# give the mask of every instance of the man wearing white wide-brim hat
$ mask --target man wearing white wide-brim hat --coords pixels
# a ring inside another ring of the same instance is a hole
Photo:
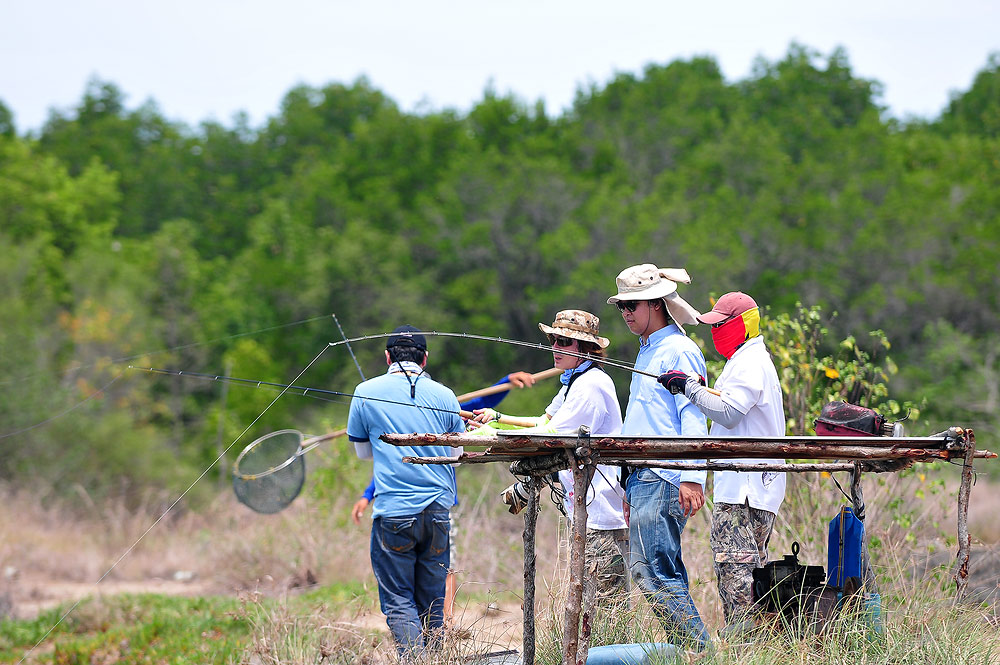
[[[703,506],[706,472],[642,468],[633,471],[626,480],[626,507],[629,512],[630,566],[636,582],[650,601],[672,642],[702,650],[710,639],[689,592],[687,572],[682,559],[681,536],[687,520]],[[650,263],[624,269],[616,278],[617,292],[607,303],[617,305],[630,331],[639,337],[639,350],[634,368],[656,375],[675,370],[703,377],[706,373],[705,359],[700,349],[683,331],[682,324],[696,325],[698,312],[677,295],[677,282],[690,283],[690,278],[684,269],[662,269]],[[634,436],[671,435],[707,435],[706,417],[682,394],[675,395],[663,390],[654,378],[636,373],[632,378],[622,434]]]

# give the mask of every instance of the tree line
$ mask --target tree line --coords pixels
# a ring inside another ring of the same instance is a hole
[[[686,268],[694,279],[682,295],[703,312],[722,292],[746,290],[776,318],[818,307],[828,329],[817,355],[837,354],[843,339],[893,357],[892,397],[919,405],[922,431],[958,423],[991,430],[998,424],[1000,373],[996,267],[1000,257],[1000,53],[935,119],[893,118],[881,104],[881,83],[855,76],[844,50],[825,55],[795,44],[779,61],[759,60],[746,80],[726,82],[714,58],[702,57],[656,65],[579,89],[571,109],[561,114],[488,89],[470,110],[408,113],[366,80],[290,89],[274,116],[256,128],[243,116],[193,127],[166,119],[152,100],[132,109],[115,83],[94,79],[73,109],[54,110],[38,133],[18,133],[12,112],[0,102],[0,437],[0,479],[59,492],[78,483],[96,493],[175,484],[209,462],[264,411],[244,440],[272,429],[343,424],[347,406],[289,395],[270,405],[277,393],[146,374],[127,365],[155,366],[350,391],[360,377],[344,346],[323,350],[341,336],[328,314],[335,313],[349,337],[386,331],[404,321],[428,329],[541,341],[536,324],[571,306],[599,314],[614,357],[631,360],[637,346],[615,310],[604,303],[621,268],[643,262]],[[544,353],[502,345],[439,339],[432,344],[432,372],[459,392],[487,385],[510,370],[545,368],[551,360]],[[380,371],[382,345],[374,341],[352,347],[367,375]],[[713,354],[707,333],[694,328],[692,334]],[[546,400],[538,394],[523,399],[540,411]],[[628,377],[616,377],[621,396],[627,394]]]

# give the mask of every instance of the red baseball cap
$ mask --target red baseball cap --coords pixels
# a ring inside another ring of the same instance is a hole
[[[697,317],[699,322],[707,324],[716,324],[743,313],[757,307],[756,302],[747,294],[740,292],[730,292],[720,297],[711,311]]]

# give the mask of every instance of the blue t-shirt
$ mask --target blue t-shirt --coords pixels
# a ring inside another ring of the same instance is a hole
[[[408,380],[395,363],[385,375],[364,382],[355,389],[348,417],[348,436],[351,441],[370,445],[370,452],[374,462],[374,480],[379,489],[378,497],[373,506],[373,517],[410,515],[419,513],[432,503],[450,506],[456,501],[454,468],[448,465],[419,465],[403,463],[402,458],[408,456],[449,456],[454,454],[453,448],[445,446],[395,446],[384,443],[378,438],[384,433],[432,433],[465,432],[465,426],[460,416],[457,398],[450,389],[434,381],[426,373]],[[419,367],[411,363],[404,363],[402,367],[419,372]],[[411,382],[415,379],[415,398],[410,397]],[[400,404],[388,403],[366,398],[389,400]]]
[[[460,405],[463,410],[470,411],[481,409],[491,408],[499,404],[509,394],[509,390],[475,398],[462,403]],[[375,496],[375,482],[373,477],[361,496],[371,502]],[[506,375],[494,384],[494,386],[505,384],[510,382]],[[456,498],[455,506],[458,503]]]
[[[653,435],[676,436],[707,436],[707,423],[704,414],[683,394],[673,395],[653,378],[636,373],[632,377],[629,399],[621,432],[623,436],[649,436]],[[640,342],[640,348],[634,367],[638,370],[658,375],[673,369],[706,377],[707,373],[705,359],[699,347],[673,324],[651,333],[646,343]],[[663,469],[651,469],[660,477],[677,486],[682,482],[696,482],[705,486],[706,471],[682,471]],[[704,460],[689,460],[696,463]]]

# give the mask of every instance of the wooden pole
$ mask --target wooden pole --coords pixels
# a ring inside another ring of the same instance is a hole
[[[586,532],[588,511],[586,499],[594,469],[590,456],[590,450],[586,444],[589,437],[589,429],[582,425],[579,436],[580,446],[574,451],[567,450],[574,481],[573,518],[570,547],[570,573],[569,586],[564,615],[563,640],[563,665],[576,665],[586,662],[588,633],[582,641],[580,637],[580,621],[582,609],[583,589],[586,566]],[[589,616],[585,616],[586,627],[589,632]]]
[[[523,615],[522,654],[523,665],[534,665],[536,640],[535,631],[535,590],[536,560],[535,539],[537,522],[540,506],[539,498],[541,481],[535,477],[530,477],[526,484],[529,496],[528,503],[524,515],[524,528],[522,535],[524,549],[523,580],[524,586],[522,608]]]
[[[957,589],[956,603],[964,599],[967,591],[971,546],[971,536],[968,529],[968,509],[974,470],[972,464],[976,454],[976,448],[974,432],[970,429],[966,429],[966,446],[958,499],[958,514],[957,523],[959,548],[956,560],[956,571],[954,577]]]
[[[862,589],[868,593],[878,593],[877,582],[872,568],[868,546],[869,537],[866,529],[861,545],[861,561]],[[862,476],[861,464],[855,463],[852,473],[851,490],[851,496],[854,514],[860,521],[864,522],[866,509],[861,482]]]
[[[636,460],[652,459],[677,460],[713,458],[718,459],[761,457],[792,459],[818,459],[924,461],[946,460],[964,456],[964,447],[949,446],[949,440],[943,437],[926,439],[936,442],[937,447],[901,447],[910,443],[921,443],[916,439],[895,439],[884,437],[872,437],[867,439],[883,445],[841,445],[828,442],[837,437],[792,437],[750,438],[732,437],[709,439],[695,437],[641,438],[603,437],[592,439],[591,448],[607,459]],[[459,434],[383,434],[382,440],[393,445],[491,446],[489,452],[500,454],[521,454],[573,448],[575,439],[561,435],[507,435],[478,437]],[[974,457],[996,457],[994,453],[983,450],[975,452]]]

